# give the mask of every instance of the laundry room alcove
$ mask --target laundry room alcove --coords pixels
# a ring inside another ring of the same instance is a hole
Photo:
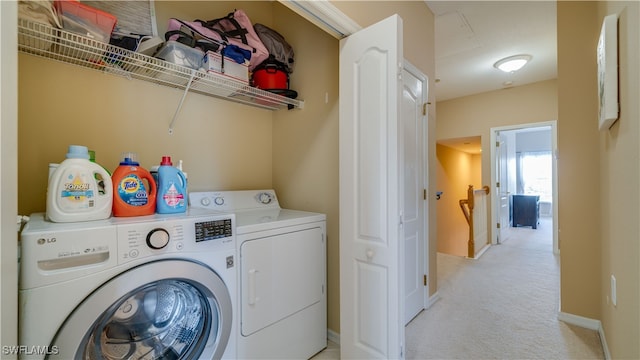
[[[44,211],[46,195],[48,163],[61,163],[70,144],[85,145],[96,152],[96,162],[112,172],[117,166],[124,151],[136,152],[141,165],[146,168],[157,165],[163,156],[169,155],[176,160],[182,160],[189,177],[189,191],[220,189],[236,190],[275,188],[284,207],[327,213],[327,286],[328,328],[339,331],[338,267],[330,259],[338,259],[338,198],[337,194],[338,172],[338,40],[278,2],[252,1],[243,2],[155,1],[159,34],[170,17],[191,19],[220,17],[237,8],[243,8],[254,23],[264,23],[281,32],[296,51],[296,67],[289,84],[304,100],[304,107],[286,111],[287,104],[281,105],[275,111],[189,91],[170,135],[167,128],[184,93],[182,89],[85,67],[18,52],[18,182],[18,212],[23,215]]]

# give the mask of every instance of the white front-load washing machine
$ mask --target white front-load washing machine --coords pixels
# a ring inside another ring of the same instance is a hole
[[[26,359],[236,359],[236,331],[235,327],[237,288],[235,218],[233,214],[223,214],[191,208],[186,214],[158,215],[72,223],[53,223],[45,220],[43,214],[33,214],[21,234],[21,246],[19,292],[19,357]]]
[[[238,299],[239,303],[237,354],[239,359],[307,359],[327,347],[326,270],[326,214],[279,208],[279,203],[274,190],[237,191],[191,192],[189,196],[191,206],[228,212],[233,212],[236,216],[237,242],[239,261]]]

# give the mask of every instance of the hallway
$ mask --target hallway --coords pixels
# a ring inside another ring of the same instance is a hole
[[[604,353],[597,332],[564,323],[557,319],[559,308],[559,258],[553,255],[551,231],[552,223],[550,217],[542,217],[537,230],[527,227],[511,228],[509,237],[502,244],[490,247],[479,260],[471,260],[461,257],[438,253],[438,292],[440,299],[427,310],[418,315],[406,328],[407,359],[604,359]]]

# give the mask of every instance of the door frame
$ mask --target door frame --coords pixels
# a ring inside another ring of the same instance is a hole
[[[429,202],[427,196],[422,202],[423,213],[422,224],[422,239],[419,240],[422,247],[422,253],[423,261],[420,265],[422,273],[429,279],[429,238],[428,234],[429,228]],[[429,186],[429,176],[428,172],[429,168],[428,137],[428,116],[425,105],[423,105],[425,110],[422,114],[422,140],[423,144],[422,149],[422,174],[421,176],[423,189],[428,192]],[[423,104],[428,104],[429,81],[428,76],[406,59],[403,60],[403,70],[410,73],[422,82],[422,96],[421,100]],[[429,288],[427,284],[422,287],[423,297],[423,310],[428,308],[429,302]],[[405,278],[409,275],[405,273]]]
[[[2,80],[0,94],[0,190],[3,195],[0,210],[1,225],[0,261],[2,268],[0,279],[0,340],[0,345],[18,345],[18,244],[17,240],[20,227],[17,223],[18,206],[17,195],[18,181],[17,176],[18,168],[17,164],[18,140],[18,63],[17,22],[18,6],[17,1],[0,1],[0,37],[2,45],[0,52],[0,76]],[[2,358],[11,359],[18,358],[16,353],[3,354]]]
[[[496,173],[496,146],[494,146],[497,140],[498,133],[502,131],[516,130],[526,128],[551,127],[552,165],[552,195],[553,199],[552,206],[552,224],[553,246],[553,253],[557,255],[560,253],[558,238],[558,183],[557,160],[558,156],[557,149],[557,120],[552,120],[534,123],[528,123],[490,128],[491,152],[490,154],[491,164],[491,172],[490,170],[492,192],[497,193],[496,182],[497,182]],[[491,240],[491,244],[497,244],[497,235],[498,233],[497,224],[499,220],[499,204],[492,196],[491,207],[491,227],[492,231]]]

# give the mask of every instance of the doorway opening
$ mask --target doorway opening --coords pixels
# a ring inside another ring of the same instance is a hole
[[[438,193],[436,205],[437,216],[437,252],[464,257],[468,256],[469,226],[459,201],[468,199],[468,188],[472,185],[474,189],[481,189],[486,183],[482,184],[482,140],[481,135],[467,137],[438,140],[436,144],[436,156],[438,165],[436,186]],[[474,244],[479,250],[487,244]]]
[[[557,163],[555,154],[557,147],[556,121],[509,126],[491,129],[491,142],[496,145],[491,147],[491,180],[493,193],[492,202],[492,244],[499,244],[509,239],[517,228],[524,227],[536,230],[543,223],[542,229],[550,230],[554,253],[559,254],[557,230]]]

